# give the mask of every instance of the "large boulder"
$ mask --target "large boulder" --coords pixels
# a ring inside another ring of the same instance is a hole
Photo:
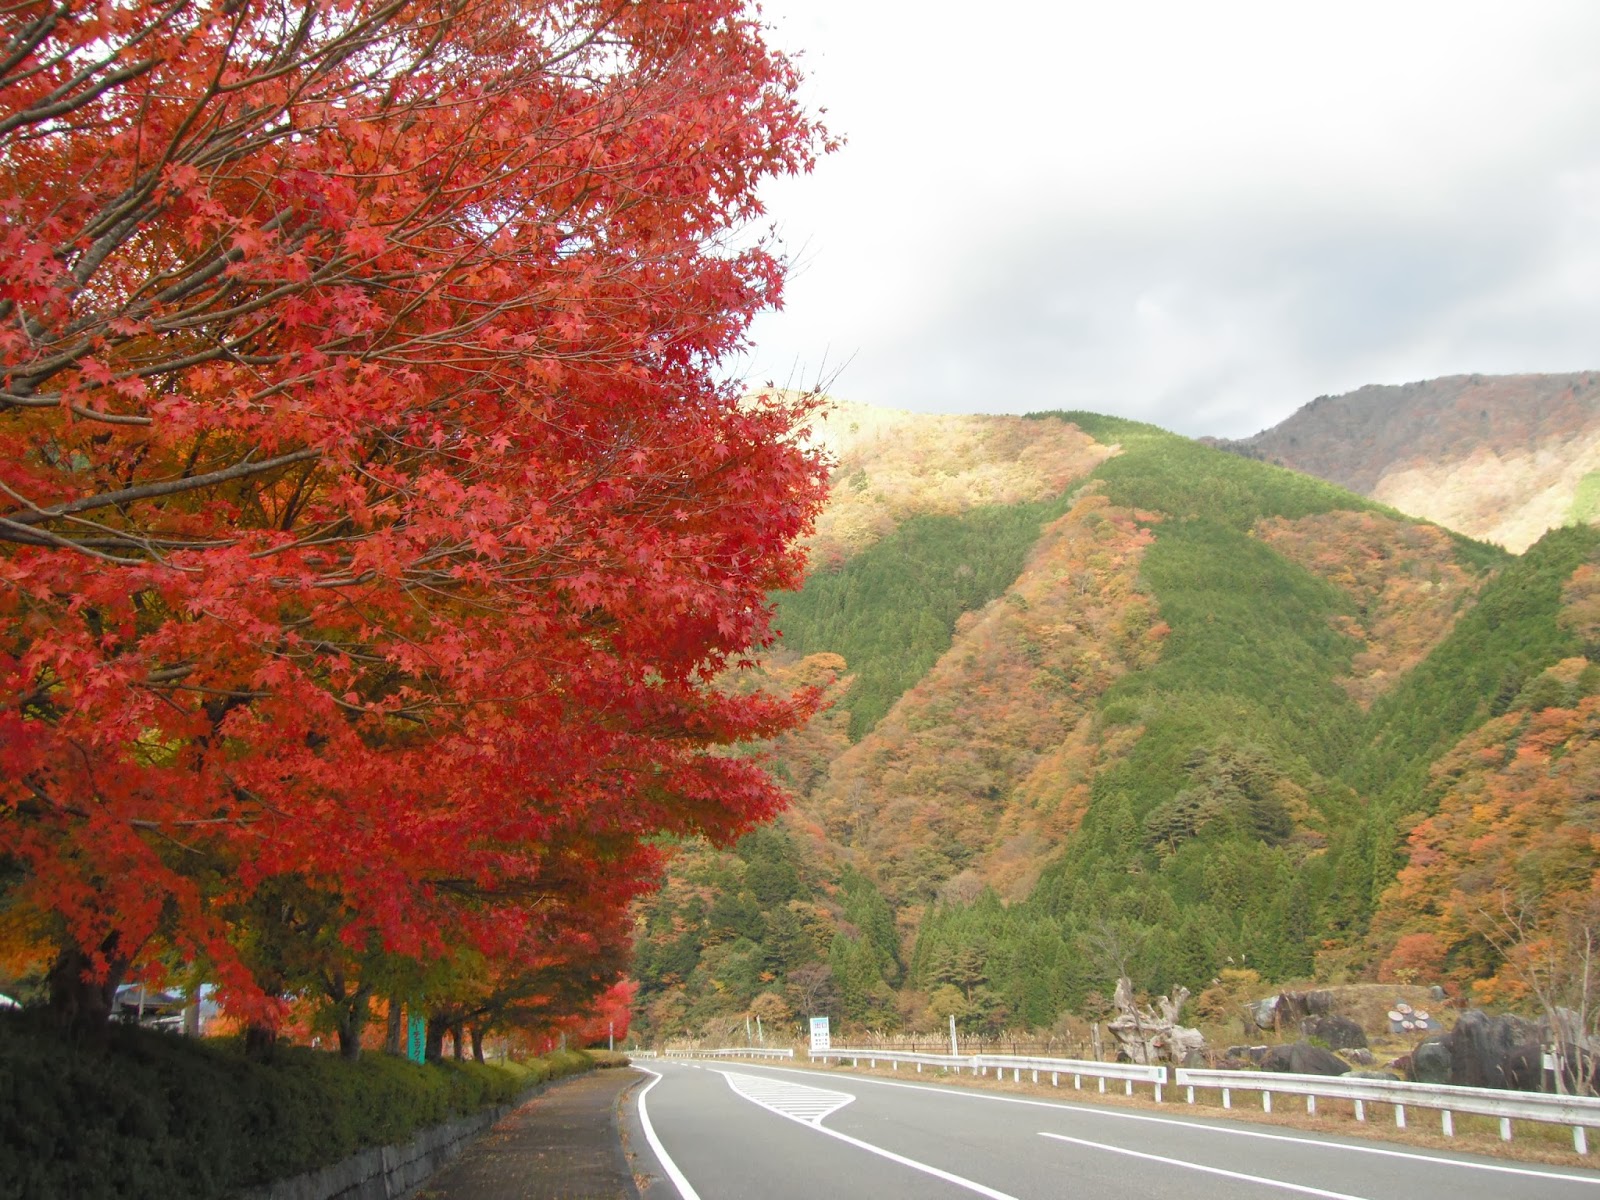
[[[1305,1018],[1301,1023],[1301,1031],[1308,1038],[1320,1039],[1331,1050],[1367,1048],[1368,1041],[1364,1031],[1359,1023],[1348,1017],[1337,1015],[1322,1015]]]
[[[1244,1003],[1245,1027],[1246,1037],[1257,1031],[1273,1031],[1277,1026],[1276,1016],[1277,996]]]
[[[1491,1016],[1479,1010],[1470,1010],[1462,1014],[1449,1036],[1452,1064],[1450,1083],[1459,1085],[1534,1091],[1540,1090],[1542,1079],[1541,1039],[1539,1027],[1532,1022],[1510,1014]]]
[[[1406,1068],[1407,1077],[1415,1082],[1533,1091],[1542,1090],[1542,1058],[1540,1029],[1536,1024],[1511,1014],[1493,1016],[1476,1009],[1463,1013],[1450,1033],[1431,1035],[1417,1045]]]
[[[1292,1044],[1276,1046],[1269,1049],[1261,1064],[1263,1070],[1280,1073],[1311,1074],[1334,1076],[1347,1074],[1351,1067],[1326,1049],[1306,1041],[1300,1041]]]
[[[1334,999],[1332,991],[1321,989],[1305,992],[1282,992],[1275,996],[1244,1003],[1244,1022],[1246,1037],[1256,1030],[1267,1031],[1291,1029],[1308,1018],[1326,1016],[1332,1012]]]
[[[1428,1037],[1416,1047],[1410,1055],[1398,1061],[1405,1071],[1408,1079],[1417,1082],[1433,1084],[1447,1084],[1451,1081],[1453,1057],[1448,1034],[1441,1034]]]
[[[1281,1023],[1301,1022],[1310,1017],[1326,1016],[1333,1011],[1333,993],[1325,988],[1303,992],[1281,992],[1276,999],[1276,1016]]]

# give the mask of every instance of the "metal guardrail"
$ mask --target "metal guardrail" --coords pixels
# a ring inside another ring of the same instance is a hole
[[[735,1048],[700,1049],[668,1049],[661,1052],[664,1057],[691,1057],[706,1056],[715,1057],[793,1059],[796,1052],[791,1048],[749,1047]]]
[[[1308,1112],[1314,1113],[1317,1098],[1353,1100],[1357,1120],[1366,1120],[1366,1103],[1392,1104],[1397,1128],[1405,1128],[1407,1106],[1440,1111],[1442,1132],[1448,1137],[1454,1134],[1453,1114],[1457,1112],[1499,1117],[1501,1140],[1511,1141],[1513,1119],[1571,1126],[1575,1152],[1587,1153],[1587,1127],[1600,1128],[1600,1099],[1505,1090],[1333,1076],[1177,1068],[1174,1073],[1175,1086],[1186,1087],[1188,1101],[1193,1104],[1195,1087],[1221,1089],[1224,1108],[1231,1108],[1231,1091],[1261,1092],[1264,1111],[1271,1112],[1273,1092],[1306,1096]]]
[[[871,1066],[876,1067],[878,1060],[889,1062],[897,1069],[900,1063],[916,1064],[919,1071],[923,1065],[959,1071],[972,1065],[973,1059],[969,1056],[959,1056],[917,1052],[873,1049],[860,1049],[845,1047],[823,1051],[812,1050],[808,1052],[810,1058],[815,1061],[841,1060],[850,1059],[855,1066],[863,1059],[869,1060]]]
[[[1124,1081],[1126,1094],[1132,1095],[1135,1082],[1153,1086],[1155,1100],[1160,1103],[1167,1074],[1165,1066],[1148,1066],[1129,1063],[1103,1062],[1088,1060],[1070,1060],[1026,1056],[978,1055],[973,1057],[982,1069],[994,1065],[1003,1077],[1005,1069],[1013,1070],[1013,1080],[1020,1082],[1022,1070],[1032,1070],[1034,1082],[1039,1082],[1040,1071],[1047,1071],[1057,1078],[1062,1074],[1073,1074],[1075,1087],[1081,1086],[1081,1078],[1097,1078],[1100,1092],[1104,1092],[1106,1079]]]
[[[1453,1137],[1455,1112],[1500,1118],[1501,1139],[1511,1141],[1514,1119],[1571,1126],[1575,1152],[1587,1154],[1587,1129],[1600,1129],[1600,1098],[1580,1097],[1400,1081],[1283,1073],[1175,1068],[1172,1083],[1187,1090],[1187,1101],[1193,1104],[1196,1087],[1221,1090],[1223,1107],[1231,1109],[1232,1091],[1260,1092],[1264,1111],[1271,1112],[1273,1093],[1305,1096],[1309,1113],[1314,1113],[1317,1098],[1352,1100],[1357,1120],[1365,1121],[1368,1102],[1392,1105],[1397,1128],[1406,1128],[1408,1107],[1439,1111],[1443,1134]],[[1130,1096],[1136,1083],[1152,1085],[1158,1103],[1167,1080],[1167,1067],[1013,1055],[950,1055],[865,1048],[841,1047],[809,1052],[811,1061],[844,1061],[876,1067],[880,1062],[915,1065],[919,1074],[926,1067],[985,1075],[992,1069],[1000,1079],[1009,1071],[1017,1082],[1027,1070],[1036,1084],[1046,1073],[1055,1087],[1065,1075],[1081,1090],[1083,1079],[1096,1079],[1100,1093],[1106,1092],[1106,1080],[1121,1080]],[[723,1048],[662,1051],[664,1057],[743,1057],[794,1058],[795,1050],[767,1048]]]
[[[1166,1081],[1166,1067],[1028,1056],[996,1055],[943,1055],[861,1048],[842,1047],[810,1052],[811,1059],[820,1061],[849,1059],[854,1066],[865,1060],[874,1068],[880,1060],[890,1063],[897,1071],[900,1063],[915,1064],[919,1073],[924,1065],[954,1071],[958,1074],[966,1068],[976,1075],[987,1075],[992,1068],[1000,1079],[1008,1069],[1019,1083],[1023,1071],[1031,1071],[1033,1082],[1040,1082],[1041,1073],[1050,1074],[1052,1086],[1060,1086],[1060,1077],[1071,1076],[1074,1088],[1081,1088],[1083,1078],[1097,1079],[1099,1092],[1105,1092],[1107,1079],[1123,1081],[1127,1095],[1132,1095],[1134,1083],[1152,1084],[1157,1102],[1162,1099],[1162,1088]]]

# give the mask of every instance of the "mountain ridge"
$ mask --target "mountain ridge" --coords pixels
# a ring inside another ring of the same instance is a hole
[[[1459,375],[1399,385],[1370,385],[1342,395],[1318,397],[1275,426],[1244,439],[1203,439],[1207,444],[1318,476],[1395,508],[1520,552],[1547,530],[1573,521],[1588,523],[1600,515],[1600,370],[1568,373],[1499,376]]]

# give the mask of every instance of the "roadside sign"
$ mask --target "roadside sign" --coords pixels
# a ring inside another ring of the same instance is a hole
[[[410,1015],[408,1025],[407,1052],[406,1057],[411,1061],[422,1064],[426,1059],[426,1021],[422,1016]]]
[[[820,1051],[826,1051],[831,1048],[830,1033],[830,1022],[828,1016],[814,1017],[810,1017],[810,1048],[813,1052]]]

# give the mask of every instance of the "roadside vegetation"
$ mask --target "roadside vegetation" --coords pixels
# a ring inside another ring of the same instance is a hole
[[[53,1197],[95,1200],[135,1196],[209,1200],[329,1165],[363,1149],[405,1141],[424,1128],[516,1100],[543,1082],[591,1068],[591,1058],[581,1052],[561,1052],[520,1062],[415,1064],[389,1055],[369,1054],[356,1061],[305,1047],[278,1046],[269,1062],[247,1057],[239,1040],[200,1040],[121,1025],[111,1027],[108,1047],[94,1048],[66,1041],[36,1014],[0,1012],[0,1200]]]

